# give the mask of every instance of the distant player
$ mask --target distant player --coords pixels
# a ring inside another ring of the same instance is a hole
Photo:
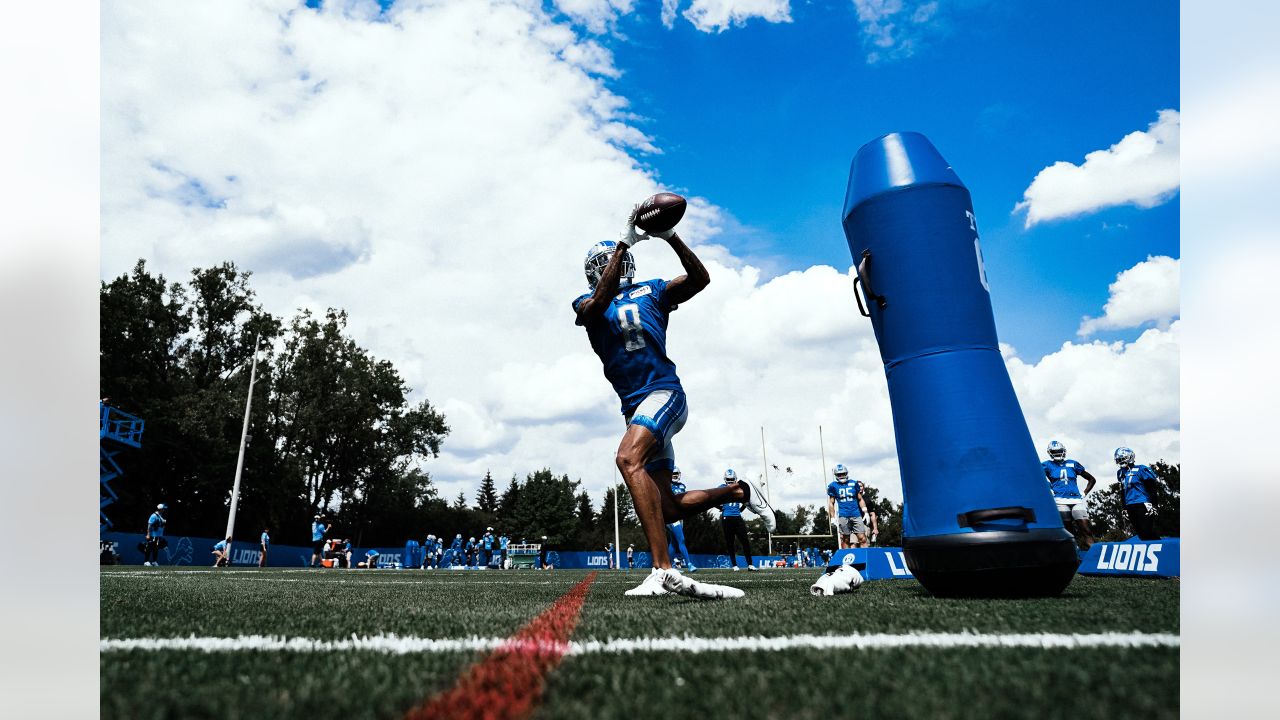
[[[500,561],[499,565],[500,569],[508,569],[508,547],[510,543],[510,538],[503,532],[499,538]]]
[[[310,563],[310,567],[315,567],[319,559],[324,558],[326,536],[331,526],[324,523],[325,517],[321,514],[316,514],[313,519],[312,531],[313,553]]]
[[[266,566],[267,555],[270,544],[269,527],[264,527],[263,531],[260,537],[260,556],[258,566],[261,568]]]
[[[230,565],[229,559],[232,545],[232,538],[228,537],[216,543],[213,547],[212,553],[214,557],[214,562],[213,567],[222,567]]]
[[[683,527],[683,519],[675,522],[666,524],[666,531],[669,555],[679,555],[683,560],[684,565],[688,572],[697,572],[697,567],[693,564],[686,544]],[[686,492],[687,488],[681,479],[681,471],[677,468],[673,468],[671,475],[671,487],[673,495],[678,496]]]
[[[626,554],[628,570],[634,569],[634,545],[629,543]]]
[[[1155,540],[1160,538],[1154,528],[1155,513],[1154,500],[1157,495],[1157,476],[1147,465],[1135,464],[1135,453],[1131,448],[1121,447],[1115,451],[1115,461],[1119,467],[1117,471],[1117,479],[1120,484],[1126,511],[1133,532],[1142,540]]]
[[[168,510],[167,504],[160,503],[152,514],[148,518],[145,535],[144,556],[144,566],[158,566],[158,555],[161,542],[164,537],[166,521],[162,514]]]
[[[450,567],[464,563],[463,548],[464,542],[461,533],[458,533],[452,543],[449,549],[451,556],[449,563]]]
[[[741,515],[742,503],[734,502],[726,502],[721,507],[721,521],[723,535],[732,570],[737,573],[738,569],[735,542],[740,542],[746,562],[748,571],[756,571],[747,531],[746,524]],[[735,471],[730,468],[725,471],[724,482],[720,487],[731,487],[741,482]]]
[[[1047,445],[1047,452],[1050,459],[1042,463],[1043,469],[1056,503],[1065,528],[1072,532],[1084,549],[1088,550],[1095,541],[1088,520],[1087,504],[1085,498],[1093,489],[1097,480],[1076,460],[1067,458],[1067,450],[1061,442],[1054,440]],[[1078,484],[1078,480],[1081,476],[1088,482],[1082,494]]]
[[[472,567],[476,566],[477,555],[479,546],[475,537],[471,536],[465,546],[466,561],[467,567]]]
[[[481,540],[481,544],[483,549],[483,565],[488,567],[492,562],[494,547],[496,540],[492,533],[493,528],[489,526]]]
[[[863,547],[870,546],[867,537],[867,526],[864,518],[868,513],[861,482],[850,478],[847,467],[838,463],[833,469],[834,480],[829,483],[827,490],[827,508],[832,524],[836,526],[840,549]]]
[[[703,290],[711,280],[706,268],[673,229],[655,235],[664,239],[676,254],[685,272],[671,281],[657,279],[634,283],[635,265],[628,249],[650,236],[636,232],[634,209],[620,240],[599,242],[589,250],[584,265],[591,291],[572,301],[577,324],[586,330],[592,347],[602,361],[604,373],[621,401],[621,408],[627,427],[616,453],[617,465],[629,489],[653,560],[653,570],[640,586],[627,591],[626,595],[661,595],[668,591],[695,597],[715,598],[742,595],[740,590],[697,583],[673,569],[666,542],[665,525],[728,502],[745,503],[773,528],[773,513],[763,495],[745,482],[710,490],[694,490],[675,497],[669,482],[674,465],[673,437],[687,422],[687,402],[674,364],[666,353],[666,332],[670,313]]]

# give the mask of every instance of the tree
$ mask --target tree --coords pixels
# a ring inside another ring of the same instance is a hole
[[[498,507],[498,498],[496,492],[494,481],[490,472],[486,471],[486,474],[481,483],[480,489],[477,494],[477,508],[484,513],[495,514]]]
[[[1090,523],[1096,537],[1104,541],[1122,541],[1133,534],[1128,522],[1118,481],[1096,490],[1087,496]],[[1158,460],[1150,466],[1157,476],[1156,493],[1153,504],[1156,510],[1155,529],[1160,536],[1176,537],[1180,536],[1180,466]]]
[[[527,476],[520,488],[509,524],[517,534],[531,538],[539,538],[545,535],[551,544],[562,545],[573,537],[577,522],[575,511],[578,483],[571,480],[566,476],[555,477],[547,467]]]
[[[465,496],[464,492],[460,491],[454,502],[453,507],[459,510],[463,510],[467,509],[467,505]]]
[[[497,514],[500,520],[504,523],[509,522],[513,516],[518,499],[520,490],[518,481],[514,473],[508,487],[504,492],[501,497],[498,504]]]
[[[588,493],[584,490],[577,495],[576,524],[573,536],[573,542],[577,547],[584,548],[591,547],[592,537],[596,525],[594,510]]]

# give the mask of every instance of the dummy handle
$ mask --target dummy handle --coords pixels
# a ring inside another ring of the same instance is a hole
[[[957,516],[959,526],[963,528],[996,520],[1007,519],[1016,519],[1031,523],[1035,522],[1035,514],[1033,509],[1024,507],[1003,507],[977,510],[962,513]]]
[[[876,302],[878,307],[882,309],[886,306],[887,302],[884,296],[876,293],[871,285],[869,277],[869,265],[871,258],[871,250],[864,250],[861,260],[856,268],[856,276],[854,280],[855,297],[861,314],[865,317],[871,317],[867,308],[872,300]],[[862,294],[857,291],[860,282],[867,297],[867,303],[864,307]]]

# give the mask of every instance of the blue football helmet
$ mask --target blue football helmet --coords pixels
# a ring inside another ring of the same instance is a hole
[[[605,240],[597,243],[591,247],[586,256],[584,263],[584,270],[590,287],[594,288],[601,278],[608,263],[618,244],[611,240]],[[619,286],[624,287],[628,285],[633,281],[635,274],[635,266],[634,261],[629,251],[624,251],[620,275]]]
[[[738,478],[735,471],[731,468],[725,470],[724,477],[724,481],[727,483],[734,483],[738,481]]]
[[[842,464],[837,464],[833,469],[833,474],[836,480],[841,483],[847,483],[849,480],[849,473],[847,467]]]
[[[1058,461],[1062,461],[1066,459],[1067,452],[1065,446],[1057,440],[1052,440],[1047,447],[1047,453],[1051,460]]]
[[[157,511],[166,511],[168,510],[168,506],[164,503],[161,503],[157,505]]]
[[[1133,450],[1127,447],[1120,447],[1116,449],[1114,456],[1116,464],[1125,467],[1135,464],[1135,454]]]

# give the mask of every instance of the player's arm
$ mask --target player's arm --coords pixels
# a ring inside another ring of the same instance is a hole
[[[710,279],[709,273],[694,252],[688,247],[673,229],[670,236],[665,238],[677,255],[686,273],[668,282],[666,290],[666,297],[669,305],[676,306],[690,299],[709,285]]]
[[[1079,469],[1079,474],[1087,480],[1087,485],[1084,491],[1085,495],[1089,494],[1093,489],[1096,483],[1096,478],[1086,470],[1082,468]]]
[[[617,293],[619,286],[623,255],[629,248],[620,243],[617,250],[612,254],[598,283],[592,295],[578,304],[576,308],[578,325],[585,324],[587,318],[601,315],[608,307],[612,299]]]

